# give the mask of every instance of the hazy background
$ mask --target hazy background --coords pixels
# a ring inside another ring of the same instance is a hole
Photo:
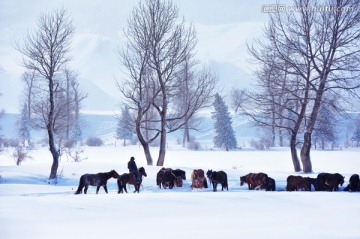
[[[0,66],[3,70],[0,74],[0,109],[5,109],[7,113],[15,113],[19,111],[19,104],[23,87],[21,76],[25,70],[20,64],[21,55],[15,50],[14,45],[15,41],[22,41],[26,34],[36,29],[38,16],[43,13],[62,7],[68,10],[77,29],[73,37],[71,54],[73,59],[70,63],[71,69],[79,72],[79,79],[81,88],[84,93],[88,93],[88,97],[83,103],[83,112],[111,113],[116,110],[120,102],[120,94],[114,81],[120,80],[125,76],[120,67],[117,51],[121,48],[123,39],[122,34],[127,25],[127,19],[138,2],[131,0],[92,1],[84,0],[71,1],[65,0],[32,0],[28,1],[12,0],[0,0]],[[198,38],[197,57],[201,62],[210,66],[219,76],[219,89],[224,94],[233,87],[247,87],[251,81],[251,65],[246,61],[249,57],[247,53],[246,42],[251,43],[253,39],[261,37],[262,30],[269,15],[261,11],[263,5],[270,2],[263,0],[250,1],[228,0],[221,1],[215,0],[179,0],[173,2],[179,7],[180,15],[184,17],[186,22],[193,23],[196,29]]]

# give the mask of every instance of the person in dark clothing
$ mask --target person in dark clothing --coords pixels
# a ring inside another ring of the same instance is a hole
[[[129,172],[134,174],[136,181],[136,183],[140,183],[140,176],[137,166],[135,162],[135,158],[133,157],[131,157],[129,163],[128,161],[128,166]]]

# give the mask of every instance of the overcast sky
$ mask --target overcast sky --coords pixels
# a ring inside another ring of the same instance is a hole
[[[0,66],[3,70],[0,74],[0,108],[10,112],[16,111],[19,105],[22,85],[20,79],[24,69],[20,65],[20,55],[14,48],[14,42],[22,40],[26,34],[36,28],[38,18],[42,13],[63,7],[69,11],[76,29],[72,44],[71,54],[73,59],[69,66],[80,73],[80,83],[87,84],[94,84],[111,97],[118,100],[119,93],[115,85],[115,78],[120,80],[123,75],[119,66],[117,51],[121,46],[122,32],[126,25],[126,21],[134,7],[139,2],[134,0],[113,0],[109,1],[97,0],[6,0],[0,0]],[[268,16],[261,11],[263,5],[270,2],[265,0],[246,1],[234,0],[178,0],[173,2],[180,8],[180,15],[184,16],[185,21],[194,23],[198,38],[197,52],[198,58],[205,62],[210,61],[227,62],[246,72],[250,72],[246,60],[246,43],[261,35],[262,29]]]

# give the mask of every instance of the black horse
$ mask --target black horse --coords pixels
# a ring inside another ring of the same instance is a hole
[[[186,172],[180,169],[174,169],[176,170],[172,170],[172,172],[176,177],[180,177],[184,180],[186,180]]]
[[[134,193],[137,192],[139,193],[140,186],[142,182],[142,178],[143,176],[147,177],[146,171],[145,171],[144,167],[140,167],[139,170],[140,178],[140,182],[138,183],[136,183],[136,179],[134,174],[132,173],[125,173],[118,177],[120,178],[117,179],[118,189],[118,193],[123,193],[123,188],[127,194],[127,192],[126,184],[131,184],[135,186],[135,190]]]
[[[344,178],[341,174],[337,173],[333,174],[329,173],[320,173],[317,177],[317,179],[315,189],[318,191],[338,191],[340,185],[342,186],[344,182]]]
[[[344,191],[348,191],[355,192],[359,191],[360,187],[360,179],[358,174],[354,174],[350,177],[348,187],[347,185],[344,189]]]
[[[156,182],[160,189],[161,189],[161,184],[165,190],[168,186],[170,190],[171,189],[174,187],[177,176],[174,174],[172,169],[170,168],[161,168],[159,172],[157,173]]]
[[[222,192],[225,187],[228,191],[228,185],[227,174],[223,171],[216,171],[208,170],[206,174],[208,179],[209,179],[210,183],[214,184],[213,185],[213,190],[214,192],[217,191],[217,184],[220,183],[222,187]]]
[[[93,186],[97,186],[96,193],[97,194],[98,194],[100,187],[103,186],[106,193],[108,193],[107,186],[107,181],[111,178],[117,178],[119,177],[118,173],[114,170],[110,170],[112,171],[106,173],[90,174],[85,174],[80,177],[79,187],[75,193],[76,194],[82,194],[82,190],[85,186],[84,193],[86,195],[88,188],[89,185]]]

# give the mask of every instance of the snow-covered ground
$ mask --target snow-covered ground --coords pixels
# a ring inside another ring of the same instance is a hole
[[[76,163],[63,156],[59,169],[59,178],[57,184],[49,184],[47,179],[50,171],[51,161],[49,152],[45,147],[31,151],[32,159],[26,161],[20,166],[16,167],[10,151],[0,153],[0,239],[24,238],[31,239],[53,238],[233,238],[307,238],[360,238],[360,193],[342,192],[352,174],[360,172],[360,151],[312,151],[312,158],[314,174],[308,176],[314,177],[321,172],[337,172],[345,176],[345,183],[338,192],[285,192],[287,175],[294,174],[289,152],[286,148],[270,151],[188,151],[176,146],[169,146],[164,166],[186,170],[187,178],[183,187],[165,190],[157,188],[155,179],[160,167],[146,165],[142,149],[137,146],[121,147],[104,146],[99,148],[85,147],[83,157],[88,157],[84,161]],[[74,195],[81,175],[87,173],[105,172],[114,169],[119,173],[127,172],[126,164],[132,155],[136,158],[137,165],[145,167],[148,177],[144,178],[140,194],[117,194],[116,180],[111,178],[108,182],[109,195],[102,188],[97,196],[94,187],[90,187],[87,195]],[[190,173],[194,168],[224,170],[229,176],[229,191],[214,192],[210,189],[190,189]],[[239,177],[250,172],[264,172],[276,180],[276,192],[248,191],[246,186],[239,186]],[[154,158],[158,149],[153,149]]]

